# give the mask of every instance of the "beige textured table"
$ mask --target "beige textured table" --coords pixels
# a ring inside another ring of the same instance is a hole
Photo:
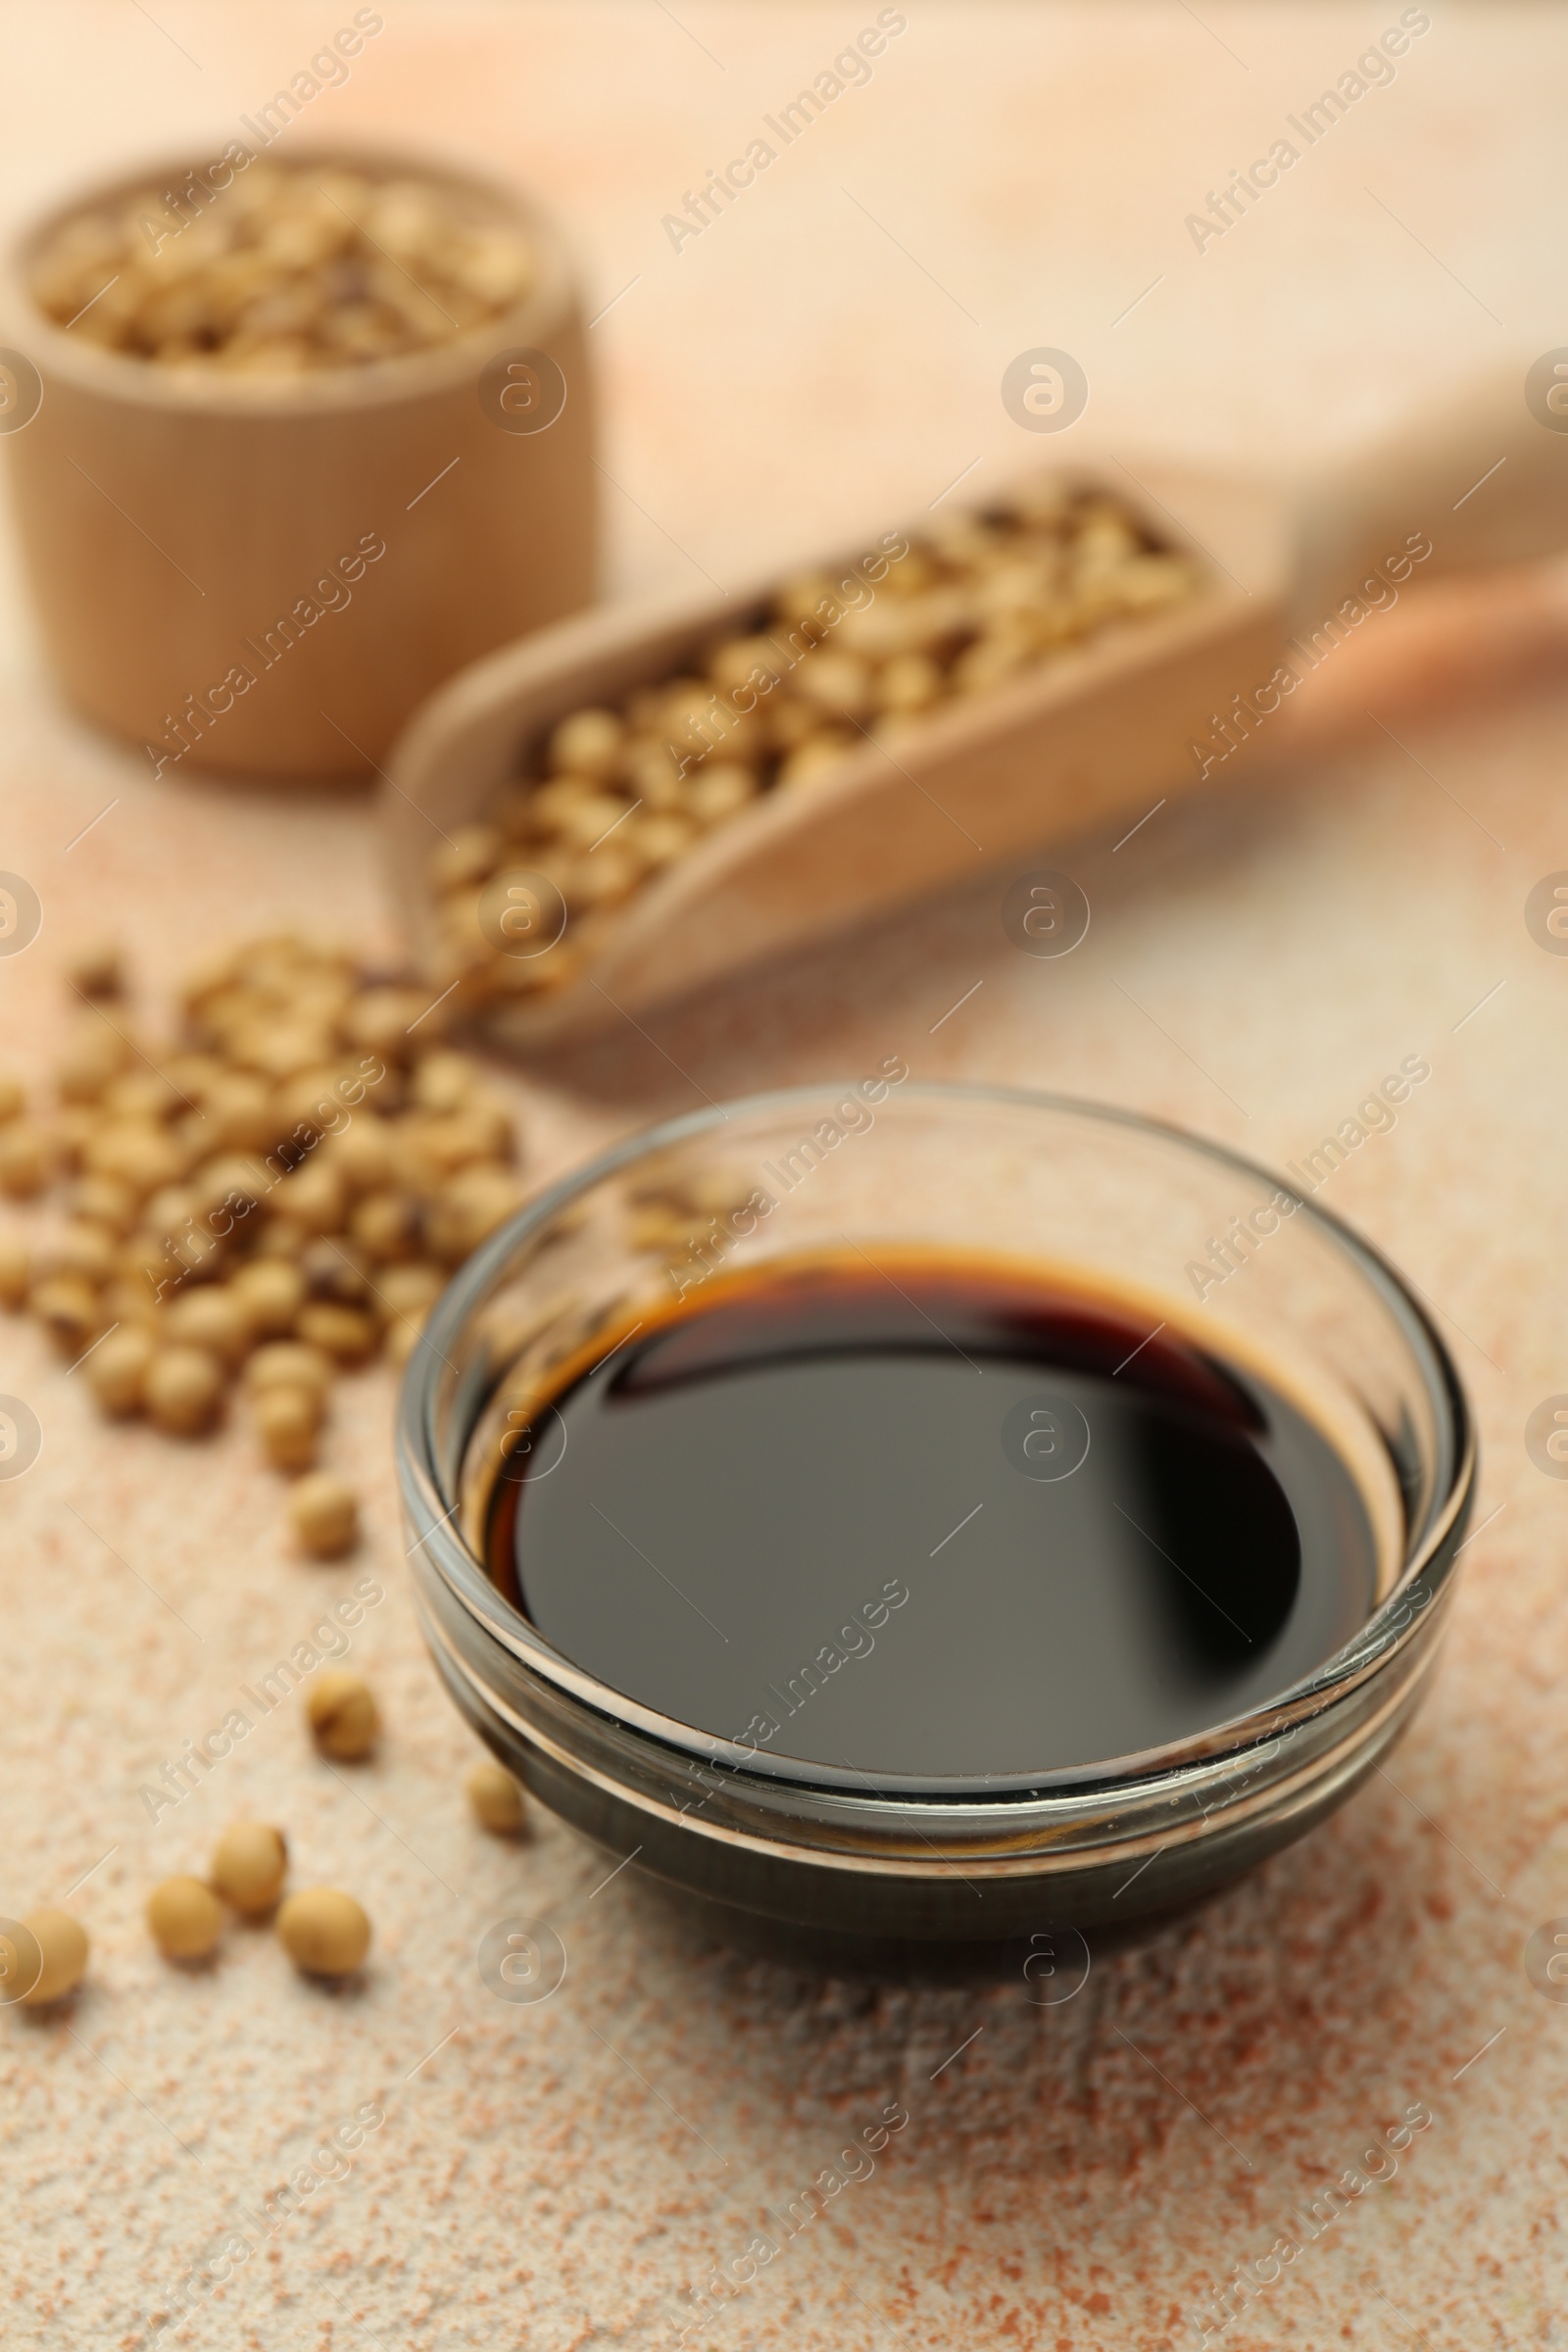
[[[469,1825],[459,1785],[472,1746],[427,1671],[413,1624],[388,1465],[389,1382],[350,1383],[336,1449],[371,1490],[365,1557],[324,1571],[287,1557],[273,1486],[237,1433],[189,1451],[95,1421],[28,1326],[0,1325],[4,1388],[33,1400],[46,1441],[33,1474],[0,1490],[0,1911],[67,1897],[94,1936],[90,1984],[60,2016],[0,2013],[0,2336],[8,2347],[140,2346],[198,2262],[229,2269],[170,2340],[226,2351],[675,2344],[689,2289],[733,2261],[891,2100],[910,2118],[875,2163],[686,2341],[691,2349],[1197,2345],[1203,2302],[1415,2101],[1433,2120],[1229,2328],[1230,2345],[1544,2346],[1565,2341],[1562,2199],[1568,2020],[1520,1967],[1530,1931],[1567,1910],[1567,1493],[1526,1455],[1526,1416],[1568,1383],[1562,1189],[1568,969],[1526,932],[1526,893],[1568,859],[1564,698],[1541,677],[1348,733],[1403,616],[1338,687],[1338,748],[1303,732],[1292,767],[1071,854],[1096,914],[1085,951],[1058,965],[1016,955],[1001,931],[996,881],[516,1086],[534,1170],[549,1175],[608,1135],[697,1100],[906,1055],[916,1073],[1037,1083],[1136,1104],[1279,1163],[1316,1143],[1407,1053],[1430,1058],[1433,1080],[1332,1179],[1332,1205],[1369,1230],[1435,1300],[1478,1407],[1487,1457],[1477,1536],[1438,1694],[1394,1764],[1324,1830],[1195,1919],[1096,1962],[1073,2001],[1032,2008],[1018,1980],[838,1982],[725,1940],[553,1824],[515,1852]],[[569,211],[597,301],[613,580],[729,576],[878,501],[902,514],[1016,435],[996,387],[1017,350],[1060,344],[1084,360],[1102,430],[1264,466],[1375,420],[1506,349],[1561,342],[1560,148],[1568,24],[1536,7],[1449,7],[1255,211],[1200,251],[1184,220],[1360,54],[1399,8],[906,5],[907,29],[720,221],[674,249],[661,220],[876,16],[875,7],[381,5],[386,27],[310,110],[312,131],[419,133],[525,172]],[[294,920],[389,942],[366,806],[162,780],[62,712],[37,675],[14,588],[0,627],[0,860],[42,894],[43,936],[0,970],[4,1059],[41,1071],[63,1012],[52,955],[109,928],[130,944],[150,993],[222,938]],[[122,156],[226,127],[269,98],[353,11],[82,4],[0,10],[14,120],[0,153],[0,197],[12,212]],[[267,1934],[233,1934],[216,1971],[182,1977],[152,1954],[139,1912],[156,1876],[195,1865],[236,1809],[288,1823],[302,1873],[358,1887],[378,1928],[364,1986],[334,1997],[300,1983]],[[368,1571],[385,1592],[353,1640],[391,1724],[373,1767],[329,1773],[283,1705],[155,1829],[136,1792]],[[471,1957],[485,1924],[516,1912],[556,1917],[571,1953],[566,1985],[538,2008],[493,2000]],[[385,2121],[244,2260],[223,2243],[339,2124],[370,2105]],[[1480,669],[1550,633],[1554,586],[1541,581]],[[1485,640],[1487,607],[1447,624],[1449,656]]]

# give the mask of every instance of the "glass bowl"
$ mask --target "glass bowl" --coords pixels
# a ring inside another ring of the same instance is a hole
[[[451,1696],[498,1756],[538,1797],[612,1853],[695,1893],[816,1932],[882,1938],[1001,1939],[1040,1930],[1128,1923],[1195,1901],[1302,1834],[1347,1797],[1397,1738],[1427,1690],[1477,1476],[1471,1414],[1448,1353],[1417,1298],[1378,1252],[1309,1199],[1234,1153],[1132,1113],[1059,1097],[978,1086],[916,1084],[892,1060],[869,1080],[764,1094],[681,1118],[620,1144],[534,1200],[469,1260],[432,1311],[401,1392],[397,1454],[422,1630]],[[1130,1303],[1228,1363],[1263,1367],[1306,1405],[1352,1471],[1379,1538],[1373,1611],[1346,1646],[1262,1707],[1154,1750],[1064,1770],[935,1779],[843,1771],[713,1737],[607,1687],[556,1650],[503,1595],[484,1567],[485,1529],[497,1477],[531,1428],[556,1367],[725,1270],[840,1248],[921,1248],[999,1256]]]

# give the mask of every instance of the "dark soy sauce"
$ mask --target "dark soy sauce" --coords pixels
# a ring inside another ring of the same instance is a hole
[[[719,1278],[606,1357],[610,1333],[538,1413],[495,1490],[490,1553],[494,1581],[555,1648],[611,1688],[684,1724],[776,1756],[893,1776],[1028,1776],[1151,1750],[1261,1705],[1331,1657],[1375,1605],[1376,1547],[1371,1517],[1350,1470],[1327,1438],[1283,1392],[1129,1313],[986,1262],[909,1253],[799,1260]]]

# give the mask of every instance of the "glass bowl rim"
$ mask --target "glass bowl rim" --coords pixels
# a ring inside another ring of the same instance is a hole
[[[1159,1748],[1029,1774],[917,1776],[857,1772],[751,1748],[666,1716],[604,1683],[554,1648],[502,1594],[454,1524],[461,1499],[445,1490],[433,1428],[438,1375],[449,1347],[521,1243],[575,1200],[625,1167],[746,1115],[766,1114],[843,1095],[858,1081],[827,1078],[740,1097],[644,1126],[580,1162],[523,1205],[464,1263],[430,1311],[403,1377],[395,1427],[397,1465],[414,1549],[425,1551],[447,1591],[490,1639],[567,1700],[655,1748],[718,1766],[737,1781],[752,1779],[815,1799],[830,1795],[957,1808],[1014,1809],[1020,1797],[1036,1811],[1158,1780],[1185,1767],[1205,1771],[1278,1736],[1287,1720],[1320,1715],[1362,1685],[1421,1634],[1427,1605],[1396,1618],[1416,1587],[1435,1604],[1447,1584],[1474,1494],[1478,1458],[1473,1413],[1450,1353],[1420,1298],[1389,1259],[1354,1228],[1248,1156],[1158,1116],[1062,1092],[968,1081],[917,1080],[900,1083],[897,1102],[988,1103],[1014,1110],[1044,1111],[1154,1137],[1293,1198],[1368,1284],[1396,1324],[1424,1342],[1432,1361],[1421,1369],[1452,1465],[1386,1595],[1349,1641],[1312,1672],[1256,1706]],[[416,1501],[434,1506],[422,1535],[413,1521]]]

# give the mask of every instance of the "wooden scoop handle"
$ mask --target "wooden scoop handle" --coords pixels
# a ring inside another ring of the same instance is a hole
[[[1291,606],[1293,624],[1314,624],[1388,562],[1428,542],[1431,553],[1418,561],[1419,575],[1523,562],[1568,548],[1568,375],[1537,385],[1535,368],[1518,362],[1416,410],[1382,438],[1307,474],[1294,485],[1298,522],[1298,565]],[[1554,392],[1562,399],[1561,415],[1549,405]]]

